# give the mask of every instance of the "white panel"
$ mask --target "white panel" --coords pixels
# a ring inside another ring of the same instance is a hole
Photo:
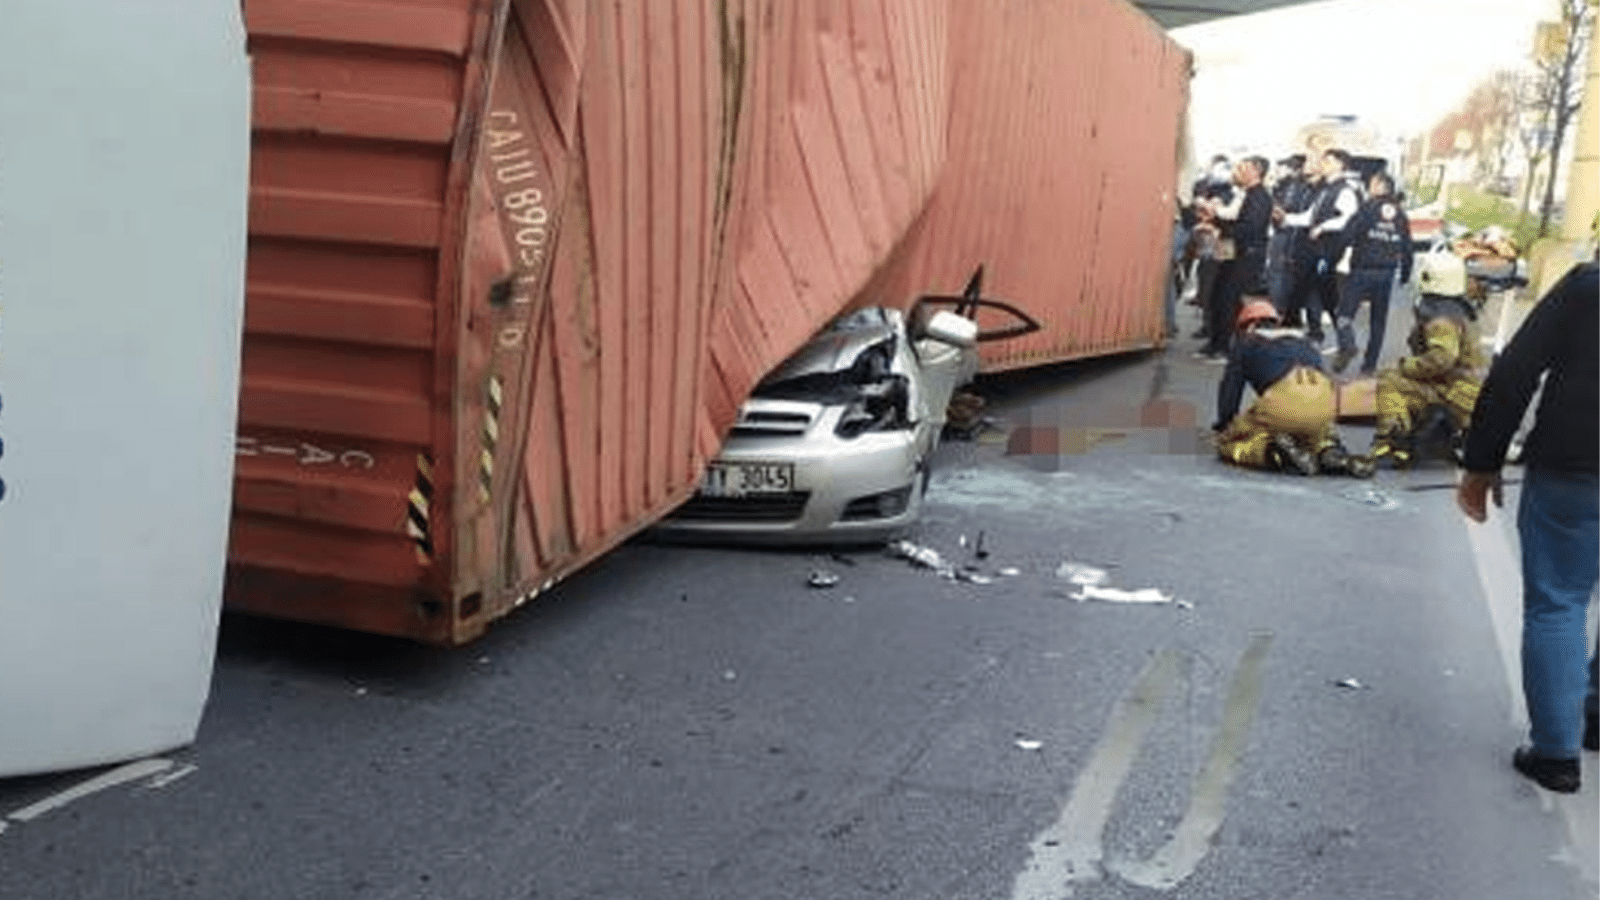
[[[0,475],[6,489],[0,500],[0,775],[85,766],[162,751],[192,741],[209,687],[226,547],[243,296],[249,125],[249,72],[238,0],[5,0],[0,6]]]

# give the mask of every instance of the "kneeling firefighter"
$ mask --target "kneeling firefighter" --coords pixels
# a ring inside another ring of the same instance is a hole
[[[1460,440],[1469,422],[1487,364],[1475,327],[1476,307],[1467,297],[1467,275],[1464,262],[1453,253],[1433,253],[1425,257],[1418,274],[1419,296],[1414,306],[1415,323],[1406,341],[1411,354],[1379,373],[1375,397],[1377,420],[1373,444],[1367,458],[1375,463],[1390,462],[1399,467],[1409,466],[1419,449],[1419,441],[1442,431],[1447,439]]]
[[[1269,302],[1253,301],[1240,310],[1236,324],[1238,331],[1218,390],[1216,432],[1218,454],[1224,461],[1242,466],[1310,475],[1320,473],[1371,476],[1372,464],[1345,451],[1336,429],[1336,388],[1322,369],[1322,356],[1299,329],[1282,328],[1276,308]],[[1259,397],[1243,414],[1238,412],[1247,381]]]

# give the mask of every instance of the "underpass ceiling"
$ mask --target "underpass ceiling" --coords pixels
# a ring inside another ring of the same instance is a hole
[[[1134,4],[1153,18],[1166,29],[1196,24],[1221,18],[1243,15],[1305,3],[1310,0],[1133,0]]]

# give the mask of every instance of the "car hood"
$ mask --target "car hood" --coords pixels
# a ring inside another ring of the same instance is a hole
[[[776,368],[762,381],[764,387],[806,376],[823,375],[849,371],[867,349],[899,337],[902,323],[899,311],[876,307],[869,307],[848,314],[838,319],[827,329],[815,336]]]

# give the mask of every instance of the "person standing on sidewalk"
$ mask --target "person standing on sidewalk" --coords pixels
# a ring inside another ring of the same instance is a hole
[[[1267,161],[1257,155],[1241,160],[1235,167],[1233,178],[1239,189],[1230,204],[1213,206],[1215,215],[1224,225],[1233,247],[1232,258],[1224,260],[1219,270],[1217,287],[1206,310],[1208,342],[1199,354],[1219,362],[1226,361],[1233,322],[1239,311],[1243,294],[1265,294],[1264,279],[1273,200],[1262,183],[1267,167]]]
[[[1600,315],[1600,284],[1595,263],[1585,264],[1568,273],[1535,307],[1490,370],[1473,411],[1457,498],[1460,509],[1475,523],[1487,520],[1486,497],[1502,506],[1501,471],[1510,442],[1543,375],[1542,395],[1523,455],[1525,470],[1517,518],[1523,580],[1522,685],[1530,719],[1530,744],[1515,750],[1512,761],[1517,771],[1549,790],[1571,794],[1580,788],[1579,746],[1597,750],[1596,656],[1585,659],[1587,607],[1600,575]]]
[[[1394,184],[1391,176],[1381,172],[1372,176],[1368,183],[1369,197],[1338,236],[1334,254],[1339,261],[1336,271],[1343,275],[1335,321],[1339,347],[1332,366],[1333,373],[1342,373],[1357,354],[1353,321],[1363,300],[1369,303],[1368,339],[1361,369],[1362,375],[1372,375],[1376,370],[1385,334],[1391,297],[1397,271],[1402,284],[1410,280],[1413,250],[1408,217],[1394,197]]]

